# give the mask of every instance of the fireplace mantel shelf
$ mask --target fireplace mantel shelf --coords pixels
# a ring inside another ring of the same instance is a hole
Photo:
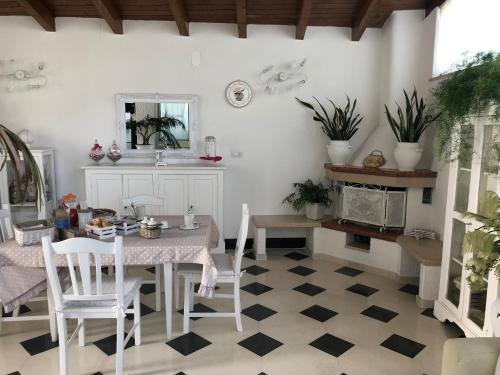
[[[356,166],[336,166],[328,163],[324,165],[327,177],[332,180],[337,181],[349,182],[365,184],[407,188],[410,187],[434,187],[437,175],[437,172],[429,170],[401,171],[395,169],[373,168],[368,168]]]

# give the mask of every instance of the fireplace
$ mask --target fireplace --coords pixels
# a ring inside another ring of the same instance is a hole
[[[386,228],[402,228],[405,226],[406,206],[406,189],[402,188],[395,188],[378,185],[371,185],[352,183],[345,183],[342,188],[342,204],[341,217],[340,221],[347,221],[377,226],[382,230]]]

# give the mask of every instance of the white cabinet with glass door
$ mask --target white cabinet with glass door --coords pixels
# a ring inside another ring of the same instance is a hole
[[[437,318],[442,321],[448,320],[456,323],[465,333],[467,337],[484,336],[492,336],[492,332],[488,310],[491,305],[498,297],[499,282],[492,271],[486,279],[487,287],[478,291],[471,291],[466,280],[467,272],[465,264],[471,255],[463,255],[462,246],[465,233],[481,227],[480,223],[474,220],[462,217],[465,211],[480,213],[479,205],[481,198],[487,190],[500,193],[499,163],[494,145],[500,143],[500,125],[494,123],[489,117],[483,117],[473,120],[474,124],[467,128],[472,149],[461,147],[459,159],[451,165],[449,177],[446,214],[443,243],[443,256],[440,283],[439,297],[434,306],[434,313]]]
[[[2,203],[9,203],[10,205],[13,223],[18,223],[26,221],[47,219],[50,218],[55,207],[56,201],[54,166],[54,150],[46,149],[32,149],[31,152],[39,168],[44,186],[45,191],[41,198],[41,203],[38,207],[33,191],[37,188],[34,184],[29,184],[24,203],[15,188],[14,180],[15,174],[13,162],[8,158],[5,165],[0,174],[0,200]]]

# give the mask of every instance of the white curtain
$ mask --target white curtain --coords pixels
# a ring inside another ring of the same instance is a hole
[[[464,54],[473,55],[479,52],[484,52],[493,51],[500,52],[500,0],[447,0],[441,7],[439,12],[433,72],[435,76],[452,71],[454,64],[460,61],[464,58]]]

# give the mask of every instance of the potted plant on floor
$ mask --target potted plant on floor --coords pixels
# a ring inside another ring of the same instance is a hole
[[[333,107],[333,112],[330,116],[322,104],[314,97],[321,109],[322,113],[318,112],[313,105],[296,98],[296,100],[304,106],[314,111],[313,119],[321,123],[323,132],[329,137],[330,141],[328,148],[328,153],[333,165],[341,166],[346,164],[351,152],[352,147],[349,142],[357,131],[360,123],[364,119],[358,114],[353,114],[357,103],[357,99],[351,104],[350,98],[347,96],[347,104],[343,109],[328,98]]]
[[[143,120],[137,121],[131,120],[127,121],[127,129],[130,129],[142,137],[142,143],[135,145],[136,149],[141,150],[150,150],[154,149],[154,144],[151,144],[151,138],[158,133],[160,137],[159,141],[167,147],[174,148],[180,148],[181,146],[176,137],[172,134],[171,129],[179,126],[185,129],[184,123],[180,120],[176,118],[168,116],[160,117],[153,117],[147,116]]]
[[[294,208],[297,212],[301,210],[305,207],[306,211],[306,217],[313,220],[321,220],[324,216],[324,208],[329,206],[332,202],[330,195],[331,188],[324,186],[320,181],[317,185],[310,179],[309,179],[302,183],[294,183],[293,186],[295,191],[288,195],[282,202],[284,204],[288,204]]]
[[[10,159],[13,165],[14,177],[14,187],[16,191],[16,195],[19,197],[21,202],[26,201],[29,186],[35,186],[37,192],[33,191],[35,200],[39,205],[44,191],[44,186],[41,174],[37,164],[29,148],[21,139],[18,135],[14,133],[4,126],[0,124],[0,159],[0,171],[4,168],[8,159]]]
[[[393,117],[386,104],[385,110],[388,121],[395,135],[398,142],[394,154],[399,170],[404,171],[413,171],[421,158],[423,149],[419,149],[418,142],[423,133],[432,122],[438,118],[441,114],[433,115],[426,110],[426,105],[422,98],[418,98],[416,89],[414,89],[411,99],[404,89],[405,103],[405,109],[404,112],[400,105],[396,103],[397,107],[397,118]]]

